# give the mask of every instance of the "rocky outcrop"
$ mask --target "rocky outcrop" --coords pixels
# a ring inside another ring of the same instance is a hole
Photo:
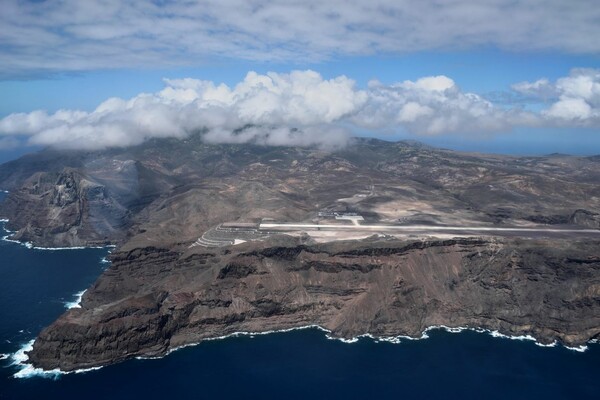
[[[600,213],[593,212],[583,209],[579,209],[574,212],[571,216],[569,220],[570,223],[591,228],[600,229]]]
[[[524,219],[538,224],[553,225],[565,224],[570,222],[570,217],[567,215],[530,215],[532,216],[527,216],[522,219]]]
[[[600,213],[590,211],[583,209],[577,209],[569,215],[533,215],[525,217],[523,219],[540,224],[555,225],[566,224],[595,229],[600,229]]]
[[[556,340],[568,345],[580,345],[600,334],[600,260],[596,254],[600,244],[560,241],[456,239],[405,242],[393,240],[382,240],[368,243],[344,242],[306,246],[287,238],[277,243],[249,244],[213,251],[194,249],[182,252],[150,247],[114,254],[112,265],[85,294],[81,308],[72,309],[39,334],[29,358],[36,367],[69,370],[114,363],[136,356],[158,356],[180,346],[240,331],[261,332],[316,324],[332,331],[332,336],[348,338],[367,333],[377,336],[420,335],[423,330],[433,325],[482,327],[511,335],[530,334],[546,344]]]
[[[73,169],[65,169],[58,173],[36,173],[18,190],[11,192],[2,205],[3,212],[10,217],[8,228],[16,231],[11,239],[33,242],[37,245],[50,247],[71,246],[102,245],[112,243],[123,238],[128,221],[128,211],[113,198],[106,187]]]

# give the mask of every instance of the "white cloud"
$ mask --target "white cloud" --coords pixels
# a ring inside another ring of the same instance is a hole
[[[302,130],[286,127],[262,127],[250,126],[237,130],[230,130],[219,128],[212,128],[203,138],[210,143],[251,143],[274,146],[298,146],[317,145],[323,147],[330,148],[343,147],[346,143],[349,136],[348,131],[340,127],[330,125],[305,126]]]
[[[600,70],[586,69],[577,69],[572,71],[568,77],[561,78],[557,80],[556,87],[559,92],[562,96],[573,98],[580,98],[600,106]]]
[[[462,92],[452,79],[445,76],[423,77],[415,81],[406,81],[388,86],[375,81],[369,83],[369,99],[365,108],[356,114],[352,119],[357,125],[372,129],[393,130],[400,128],[413,133],[431,135],[458,132],[462,133],[475,132],[481,132],[486,133],[510,129],[511,120],[515,117],[516,111],[507,112],[475,94]]]
[[[592,115],[592,108],[586,101],[580,98],[572,98],[566,97],[551,105],[551,106],[545,113],[547,116],[566,120],[588,120]]]
[[[542,113],[545,124],[570,124],[574,126],[600,126],[600,69],[573,69],[567,77],[558,78],[555,83],[545,79],[531,83],[524,82],[511,86],[516,90],[522,93],[547,100],[551,98],[552,102]]]
[[[139,144],[149,138],[171,137],[182,138],[193,132],[203,131],[207,141],[234,143],[252,142],[273,145],[307,145],[334,146],[343,145],[348,137],[357,131],[367,129],[381,134],[407,132],[418,135],[469,134],[478,135],[508,131],[517,126],[537,127],[544,126],[600,127],[600,70],[577,69],[555,82],[540,80],[533,83],[522,82],[512,87],[530,94],[555,93],[553,102],[540,112],[536,113],[517,108],[500,107],[474,93],[463,92],[453,80],[445,76],[424,77],[413,81],[408,80],[389,85],[372,80],[366,89],[357,88],[353,80],[343,76],[327,80],[315,71],[293,71],[289,73],[270,73],[262,75],[250,71],[244,80],[233,86],[189,78],[164,81],[166,87],[155,93],[142,93],[130,99],[109,98],[92,111],[62,110],[52,114],[40,110],[29,113],[12,114],[0,120],[0,137],[24,140],[31,144],[73,148],[95,149]]]
[[[0,120],[0,132],[5,134],[20,135],[32,135],[44,129],[53,128],[53,127],[76,122],[87,116],[87,112],[66,110],[60,110],[52,115],[48,115],[46,111],[40,110],[29,113],[18,113],[12,114]]]
[[[308,70],[284,74],[270,73],[262,76],[254,72],[248,73],[245,79],[233,88],[223,84],[217,85],[212,82],[193,79],[165,80],[166,88],[154,94],[143,93],[131,99],[110,98],[102,103],[92,112],[62,110],[50,115],[44,111],[12,114],[0,120],[0,136],[27,135],[30,144],[93,149],[115,146],[128,146],[138,144],[149,138],[164,137],[184,137],[192,132],[207,128],[206,140],[217,142],[241,142],[254,141],[267,144],[321,145],[329,146],[343,142],[348,135],[348,131],[332,124],[360,109],[367,100],[366,92],[355,88],[355,82],[343,76],[328,80],[323,79],[319,73]]]
[[[3,0],[0,16],[0,76],[9,77],[28,76],[37,73],[91,70],[105,68],[169,67],[175,65],[197,65],[216,57],[267,61],[317,61],[333,57],[435,50],[460,50],[490,46],[516,51],[541,50],[595,54],[600,53],[600,23],[600,8],[595,0],[570,0],[567,6],[564,0],[455,0],[449,1],[427,0],[416,1],[400,0],[305,0],[301,2],[284,0],[215,0],[201,1],[177,0],[165,1],[143,0],[125,2],[120,0],[73,0],[36,2],[19,0]]]
[[[434,76],[432,77],[426,77],[418,79],[416,82],[406,81],[403,84],[404,87],[409,88],[414,88],[430,92],[442,92],[449,89],[452,89],[456,86],[453,80],[445,76]]]
[[[511,88],[518,93],[528,97],[539,98],[544,100],[553,98],[558,95],[555,87],[547,78],[543,78],[531,83],[529,82],[522,82],[511,85]]]
[[[421,105],[415,102],[409,101],[402,106],[398,114],[398,121],[403,122],[410,123],[414,122],[420,118],[429,116],[433,114],[434,110],[430,107]]]

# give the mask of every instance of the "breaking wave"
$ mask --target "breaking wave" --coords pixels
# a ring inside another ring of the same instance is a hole
[[[450,327],[443,325],[434,325],[427,328],[423,331],[420,337],[414,337],[405,335],[389,336],[376,336],[368,333],[349,338],[343,338],[332,336],[331,331],[318,325],[312,324],[304,326],[259,332],[254,332],[240,331],[217,337],[203,339],[198,342],[187,344],[168,350],[166,355],[183,348],[195,346],[205,341],[221,340],[234,337],[247,336],[253,337],[255,336],[289,332],[298,330],[317,329],[326,333],[326,338],[330,340],[336,340],[348,344],[357,343],[361,339],[365,338],[373,340],[375,343],[386,342],[395,344],[399,344],[403,341],[413,341],[427,339],[429,338],[428,332],[435,330],[443,330],[449,333],[460,333],[467,330],[479,333],[486,333],[495,338],[499,338],[523,341],[533,341],[536,346],[543,347],[557,347],[559,343],[557,341],[547,344],[540,342],[531,335],[522,335],[512,336],[503,334],[496,330],[491,330],[482,328],[462,327]],[[579,352],[585,352],[588,348],[586,345],[571,347],[563,345],[566,349]],[[140,356],[135,358],[142,359],[154,359],[163,357],[144,357]],[[596,339],[592,339],[589,343],[597,343]]]
[[[3,241],[9,242],[21,245],[29,249],[49,251],[75,250],[92,249],[115,248],[115,245],[93,246],[83,246],[61,247],[48,247],[34,246],[32,242],[27,241],[23,241],[12,239],[11,240],[11,236],[17,232],[8,230],[4,224],[2,227],[2,228],[6,234],[0,239]],[[10,221],[7,219],[0,219],[0,223],[5,224]]]
[[[87,289],[82,291],[81,291],[74,294],[75,299],[73,301],[67,302],[65,304],[65,308],[69,309],[76,308],[81,308],[81,304],[80,304],[84,293],[85,293]]]
[[[181,349],[198,345],[205,341],[216,341],[236,337],[247,336],[251,337],[309,329],[317,329],[325,333],[327,339],[339,341],[348,344],[357,343],[361,339],[366,338],[372,340],[376,343],[385,342],[397,344],[407,340],[411,341],[429,339],[428,332],[435,330],[443,330],[450,333],[460,333],[466,330],[482,333],[486,333],[496,338],[524,341],[533,341],[539,347],[557,347],[558,341],[547,344],[539,342],[531,335],[524,335],[512,336],[503,334],[498,331],[480,328],[464,327],[450,327],[443,325],[436,325],[426,328],[419,337],[414,337],[403,335],[378,337],[371,334],[358,335],[351,338],[339,338],[331,335],[331,331],[318,325],[312,324],[305,326],[257,332],[240,331],[212,338],[206,338],[196,342],[187,344],[168,350],[164,356],[139,356],[134,358],[142,360],[149,359],[159,359]],[[103,366],[67,371],[63,371],[59,369],[47,370],[36,368],[29,364],[27,352],[33,349],[34,339],[20,347],[17,352],[10,356],[13,366],[19,366],[20,370],[13,375],[16,378],[42,377],[55,379],[64,374],[83,373],[100,369]],[[578,352],[584,352],[589,349],[586,345],[571,347],[562,345],[566,349]],[[594,338],[588,343],[599,343]]]
[[[102,367],[95,367],[75,370],[73,371],[63,371],[59,369],[46,370],[34,367],[32,364],[28,363],[29,357],[27,353],[32,350],[35,340],[31,340],[23,345],[19,350],[10,356],[12,366],[18,367],[19,369],[12,377],[23,379],[24,378],[39,377],[56,379],[63,375],[75,373],[83,373],[99,369]]]

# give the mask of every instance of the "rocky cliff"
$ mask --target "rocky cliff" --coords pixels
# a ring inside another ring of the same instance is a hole
[[[55,247],[68,246],[106,245],[123,238],[128,224],[129,211],[112,197],[105,186],[87,177],[77,170],[65,169],[55,173],[35,173],[24,182],[23,186],[11,193],[1,206],[5,214],[10,216],[8,228],[16,231],[12,239],[33,242],[39,245]]]
[[[276,238],[271,243],[211,251],[196,248],[181,252],[152,247],[116,253],[112,256],[113,264],[85,294],[81,308],[71,309],[39,335],[29,356],[34,365],[43,368],[69,370],[113,363],[137,356],[158,356],[180,346],[240,331],[261,332],[316,324],[331,331],[334,337],[349,338],[368,333],[377,336],[407,335],[417,337],[428,327],[434,325],[481,327],[512,335],[531,335],[545,343],[558,341],[571,346],[580,345],[600,335],[600,243],[557,242],[511,239],[469,239],[404,241],[372,239],[362,242],[340,242],[321,245],[305,245],[287,238]]]

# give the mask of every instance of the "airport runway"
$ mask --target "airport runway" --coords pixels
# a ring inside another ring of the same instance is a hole
[[[533,237],[556,236],[571,236],[596,237],[600,238],[600,230],[596,229],[580,229],[568,227],[561,228],[539,227],[501,227],[479,226],[446,226],[412,225],[353,225],[319,224],[283,223],[261,223],[258,230],[283,231],[307,231],[316,230],[339,231],[369,231],[428,235],[438,233],[466,235],[476,234],[480,235],[503,236],[518,236]]]

